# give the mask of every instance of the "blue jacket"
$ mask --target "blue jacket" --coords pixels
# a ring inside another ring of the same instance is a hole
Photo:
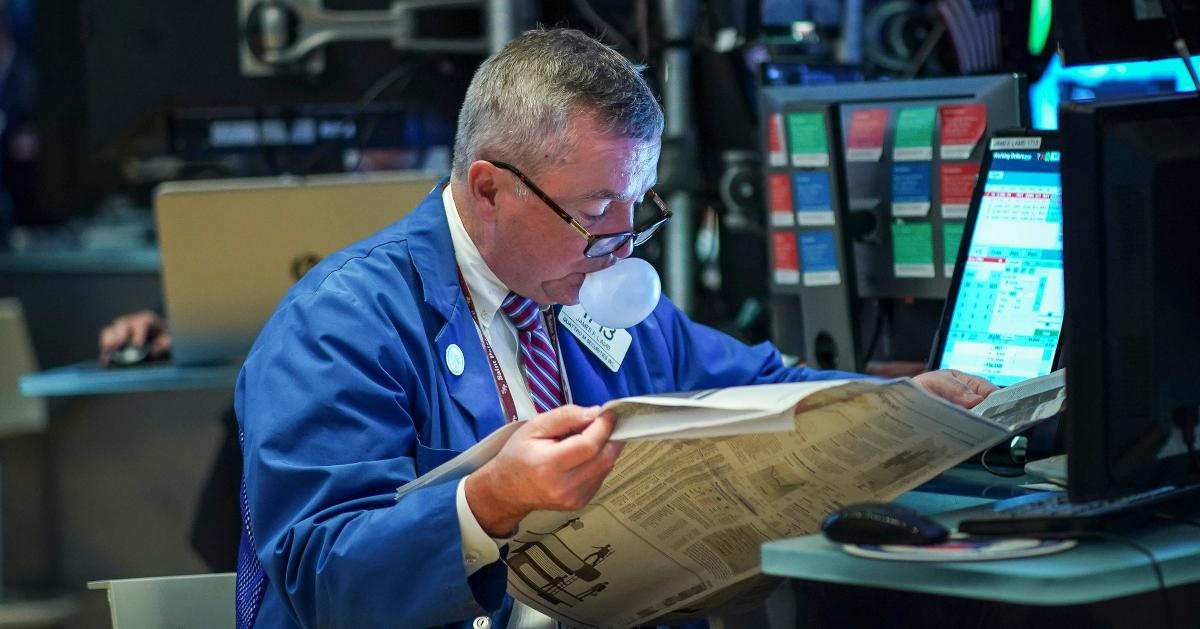
[[[439,185],[408,217],[323,260],[287,293],[250,351],[236,386],[236,411],[244,433],[244,507],[267,584],[256,627],[420,627],[449,624],[467,626],[478,616],[492,616],[492,627],[505,627],[512,602],[505,594],[505,568],[501,561],[465,576],[453,483],[422,489],[398,504],[393,498],[396,488],[446,461],[503,425],[502,409],[479,336],[461,290]],[[648,319],[629,330],[634,340],[619,371],[614,374],[560,325],[560,344],[574,402],[587,407],[625,396],[759,383],[847,377],[852,374],[784,368],[778,352],[767,343],[751,347],[690,320],[664,297]],[[456,343],[465,355],[465,372],[455,377],[445,365],[446,349]]]

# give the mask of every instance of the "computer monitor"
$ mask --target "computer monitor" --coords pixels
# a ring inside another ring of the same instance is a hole
[[[1053,21],[1064,62],[1068,65],[1091,64],[1118,61],[1141,60],[1174,56],[1178,53],[1173,46],[1175,34],[1164,9],[1172,5],[1176,8],[1175,20],[1179,33],[1194,53],[1200,46],[1200,2],[1193,0],[1140,1],[1136,0],[1055,0],[1053,6]]]
[[[783,351],[803,355],[816,366],[862,371],[868,359],[925,362],[950,283],[949,268],[958,252],[957,240],[987,136],[998,129],[1027,126],[1028,108],[1023,75],[1002,75],[803,86],[762,86],[760,97],[765,175],[772,243],[772,335]]]
[[[1056,134],[1017,131],[996,134],[990,141],[965,225],[954,274],[930,368],[952,368],[986,378],[1002,387],[1050,373],[1055,367],[1064,317],[1061,157]]]
[[[1066,103],[1060,112],[1063,153],[1065,290],[1068,342],[1065,353],[1068,399],[1065,425],[1070,496],[1074,501],[1106,498],[1200,480],[1200,462],[1194,449],[1200,394],[1200,297],[1196,275],[1200,265],[1200,214],[1198,210],[1200,161],[1200,99],[1190,94],[1117,103]]]

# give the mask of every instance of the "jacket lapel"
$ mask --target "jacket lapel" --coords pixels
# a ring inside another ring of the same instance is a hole
[[[480,440],[503,425],[505,421],[494,378],[481,342],[474,320],[465,304],[465,300],[461,300],[460,305],[438,334],[435,340],[441,360],[442,378],[452,399],[473,422],[475,441]],[[447,357],[456,351],[462,353],[461,372],[456,375],[450,368],[451,361]]]
[[[442,191],[448,179],[443,179],[413,213],[409,229],[408,247],[415,269],[421,278],[424,302],[441,317],[442,324],[434,336],[440,378],[454,402],[473,427],[475,440],[480,440],[504,424],[504,418],[495,383],[476,326],[461,289],[453,245],[445,215]],[[460,366],[447,356],[461,352],[461,373],[455,374],[449,366]]]

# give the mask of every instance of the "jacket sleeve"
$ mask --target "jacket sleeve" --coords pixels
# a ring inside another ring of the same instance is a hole
[[[464,569],[453,482],[424,489],[395,502],[395,489],[436,465],[441,455],[420,443],[417,426],[440,420],[423,389],[436,386],[428,360],[414,359],[403,344],[423,342],[415,306],[400,308],[335,290],[324,289],[297,297],[274,314],[247,359],[237,384],[236,405],[244,433],[244,475],[257,555],[274,590],[301,625],[312,627],[430,626],[468,618],[501,606],[505,588],[504,565],[496,563],[467,577]]]
[[[664,337],[664,342],[671,356],[678,390],[683,391],[756,384],[869,377],[862,374],[829,370],[819,370],[806,367],[791,368],[784,365],[781,355],[774,345],[767,342],[749,346],[719,331],[691,320],[664,297],[652,315]]]

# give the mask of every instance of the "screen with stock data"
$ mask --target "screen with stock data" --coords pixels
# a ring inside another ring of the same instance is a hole
[[[1059,151],[1044,150],[994,150],[989,171],[981,173],[984,188],[971,237],[965,246],[969,247],[939,367],[957,369],[987,378],[1001,387],[1052,371],[1064,317],[1062,234],[1062,202]]]

